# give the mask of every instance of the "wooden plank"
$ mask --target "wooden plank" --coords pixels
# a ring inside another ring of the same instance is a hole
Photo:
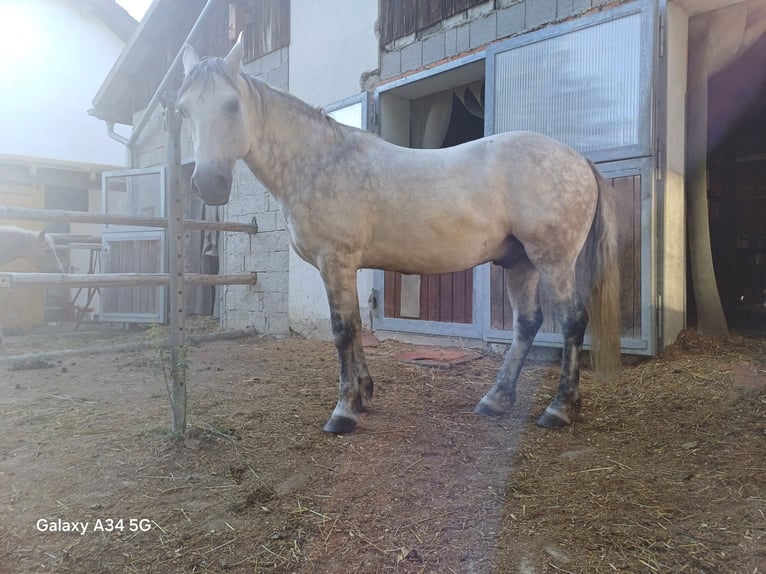
[[[446,18],[450,17],[471,7],[486,2],[486,0],[381,0],[379,4],[380,44],[384,46],[394,40],[435,25]]]
[[[56,286],[71,287],[110,287],[133,286],[160,286],[169,284],[169,274],[163,273],[124,273],[102,274],[79,274],[73,275],[53,273],[27,273],[1,272],[0,277],[0,288],[8,288],[24,286],[31,286],[52,287]],[[227,275],[185,274],[185,282],[192,285],[229,285],[254,284],[258,281],[255,272],[249,274]]]
[[[443,0],[422,0],[417,4],[416,23],[416,29],[421,30],[429,27],[441,21],[445,16],[444,4]]]
[[[611,180],[615,193],[615,203],[618,233],[618,261],[621,283],[621,331],[623,336],[635,337],[640,336],[641,324],[640,299],[640,282],[641,272],[640,251],[641,247],[640,228],[640,176],[627,176]]]
[[[0,219],[44,221],[81,223],[95,223],[121,225],[131,225],[145,227],[168,228],[167,219],[158,217],[122,216],[76,211],[39,209],[30,209],[4,205],[0,205]],[[218,222],[195,220],[184,220],[184,228],[211,231],[226,231],[250,233],[256,233],[258,229],[257,223],[245,224],[229,222]]]
[[[455,273],[452,277],[452,289],[453,293],[452,310],[452,321],[460,323],[471,323],[471,317],[467,308],[466,291],[466,285],[467,281],[466,272]],[[472,275],[472,271],[467,274]]]
[[[473,320],[473,306],[474,284],[474,276],[473,269],[464,271],[465,281],[465,290],[464,294],[465,300],[465,323],[471,323]]]
[[[492,264],[490,267],[490,325],[492,329],[508,330],[512,327],[506,322],[504,313],[507,299],[504,281],[504,269],[498,265]]]
[[[386,271],[383,275],[383,317],[398,317],[399,302],[396,299],[397,285],[399,278],[393,271]]]
[[[446,322],[453,322],[453,308],[454,302],[453,295],[453,274],[446,274],[438,275],[439,292],[438,295],[439,321]],[[458,275],[461,273],[455,273],[454,275]]]
[[[440,321],[440,316],[439,294],[440,290],[440,276],[436,275],[425,275],[427,284],[426,299],[426,319],[432,321]]]

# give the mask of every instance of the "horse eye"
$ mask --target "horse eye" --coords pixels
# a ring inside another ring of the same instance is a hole
[[[235,99],[227,101],[224,105],[224,110],[228,113],[234,115],[239,111],[239,101]]]

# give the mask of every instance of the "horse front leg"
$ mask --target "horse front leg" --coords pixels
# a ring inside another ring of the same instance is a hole
[[[557,309],[564,338],[560,378],[556,396],[536,423],[540,426],[547,428],[560,428],[570,424],[571,420],[570,416],[579,414],[581,406],[579,391],[580,359],[584,336],[588,321],[588,316],[584,306],[575,298],[567,308]]]
[[[373,382],[369,372],[362,344],[361,333],[361,321],[356,284],[356,269],[343,266],[333,262],[324,262],[320,267],[328,298],[332,329],[339,360],[339,400],[330,418],[323,428],[327,433],[342,434],[352,432],[357,424],[357,413],[368,409],[373,395]]]

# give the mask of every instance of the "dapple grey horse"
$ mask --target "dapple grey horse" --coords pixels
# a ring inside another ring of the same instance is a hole
[[[339,125],[325,113],[242,72],[241,36],[226,57],[200,60],[191,46],[183,48],[184,79],[175,104],[191,135],[196,163],[191,187],[207,204],[220,205],[229,202],[235,162],[240,158],[280,204],[295,253],[320,270],[329,302],[331,323],[340,363],[339,400],[324,430],[333,433],[349,433],[357,426],[358,413],[369,408],[373,387],[361,341],[361,322],[356,284],[357,269],[374,268],[413,274],[432,274],[459,271],[490,261],[505,267],[507,288],[514,313],[514,338],[495,383],[475,409],[486,416],[506,413],[515,400],[517,378],[542,320],[538,289],[544,290],[560,322],[564,343],[558,394],[537,422],[544,427],[569,425],[571,415],[580,409],[579,385],[580,355],[589,318],[597,371],[614,374],[619,366],[619,283],[613,191],[590,162],[570,148],[548,137],[528,132],[503,133],[442,150],[410,149],[393,145],[367,131]]]

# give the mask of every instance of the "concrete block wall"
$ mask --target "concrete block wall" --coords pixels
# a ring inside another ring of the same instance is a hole
[[[443,60],[448,60],[481,48],[495,41],[519,35],[556,22],[562,21],[615,2],[615,0],[492,0],[449,18],[429,28],[393,41],[385,47],[380,56],[380,79],[393,78],[428,66]]]
[[[224,211],[224,218],[228,221],[250,223],[255,217],[259,230],[257,234],[225,233],[222,245],[221,273],[230,274],[256,272],[258,282],[254,285],[235,285],[222,287],[223,327],[227,329],[251,328],[260,333],[286,337],[290,331],[288,308],[289,239],[281,211],[274,200],[243,163],[239,162],[236,167],[231,199]],[[245,65],[245,70],[277,88],[288,90],[288,48],[282,48]]]
[[[220,286],[218,291],[223,327],[227,329],[251,328],[260,333],[286,337],[290,331],[288,308],[289,239],[281,212],[273,199],[240,161],[236,167],[231,199],[221,215],[227,221],[249,223],[255,218],[259,227],[258,234],[224,233],[219,242],[220,274],[257,273],[257,285]],[[158,108],[153,114],[136,146],[138,167],[164,165],[166,158],[165,118],[162,108]],[[289,49],[285,47],[246,64],[245,70],[279,89],[288,90],[288,61]],[[188,132],[182,130],[182,156],[185,161],[194,156]],[[135,120],[141,117],[140,111]]]
[[[152,114],[136,144],[135,148],[137,155],[137,167],[148,167],[165,165],[166,159],[166,147],[165,114],[162,106],[158,106]],[[191,141],[186,129],[182,127],[181,142],[183,160],[193,157],[193,151]],[[140,120],[143,114],[143,110],[134,114],[134,125]]]

